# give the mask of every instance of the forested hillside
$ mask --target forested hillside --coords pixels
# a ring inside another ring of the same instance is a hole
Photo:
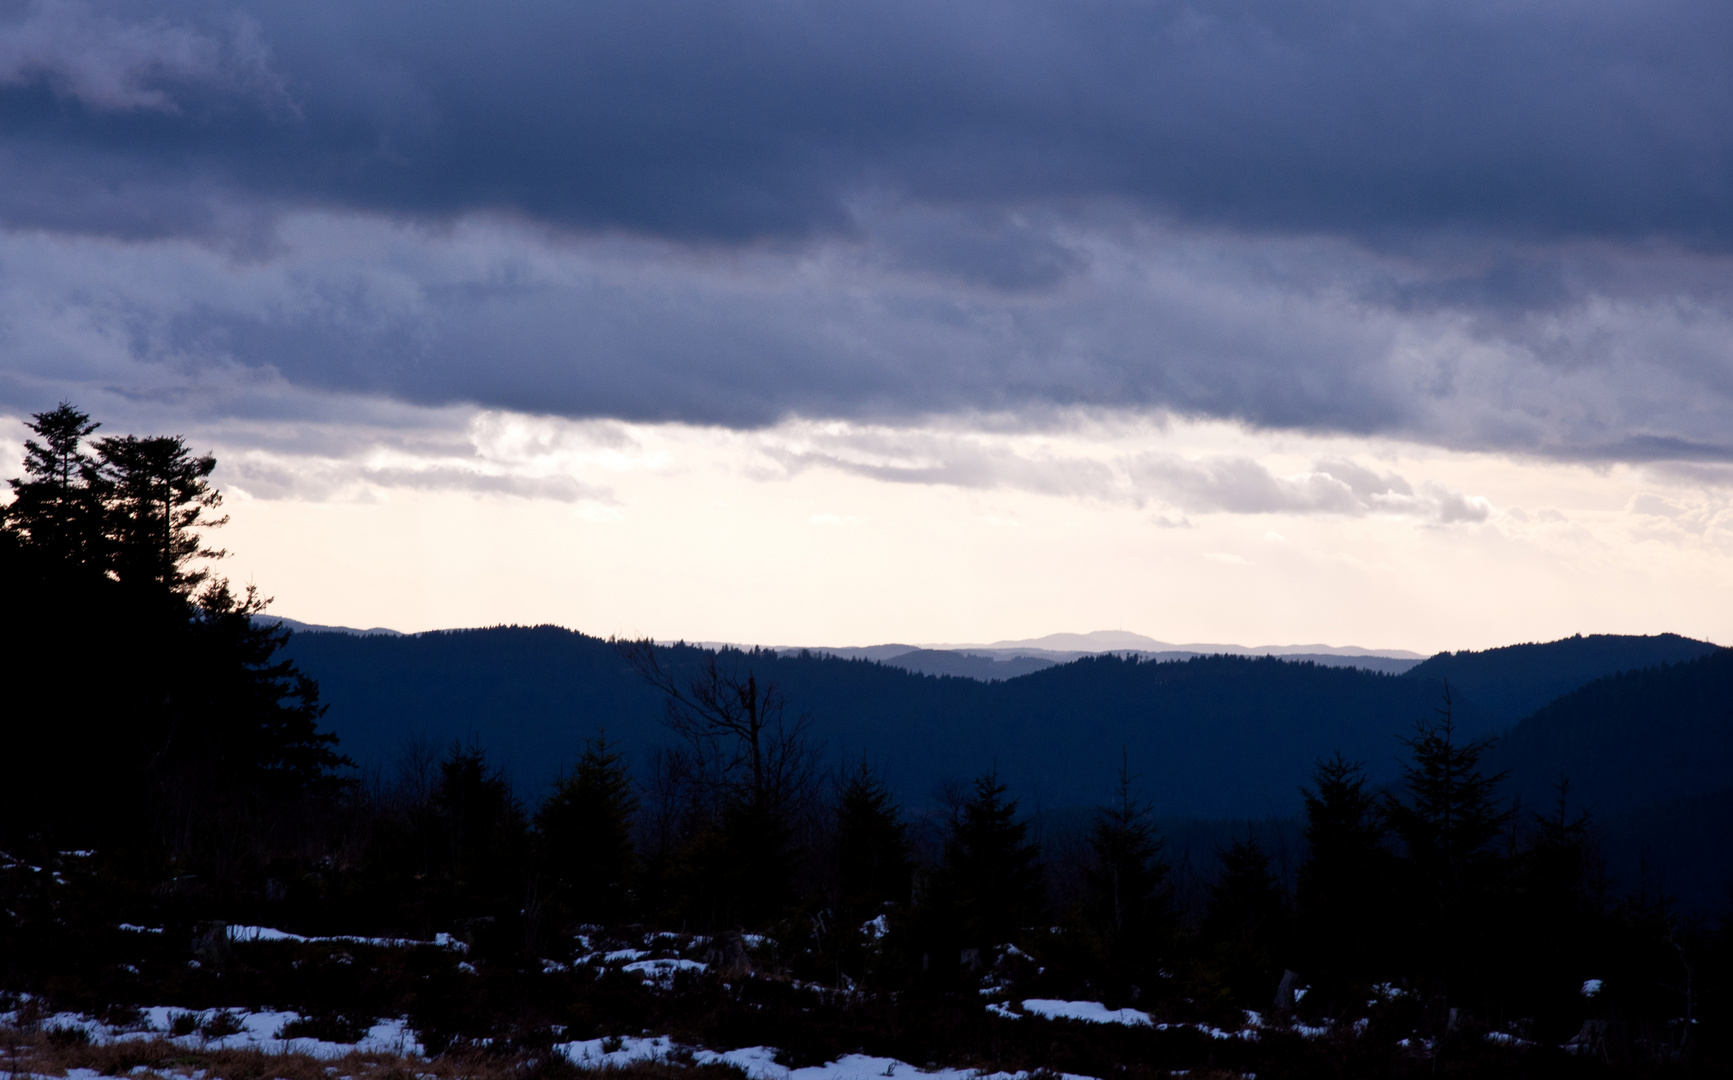
[[[1501,741],[1493,758],[1520,790],[1535,791],[1567,774],[1576,798],[1604,813],[1619,813],[1679,799],[1704,796],[1733,786],[1733,650],[1723,650],[1691,661],[1626,672],[1592,682],[1548,704],[1511,729]]]
[[[1507,711],[1553,685],[1569,689],[1658,657],[1698,657],[1716,647],[1669,634],[1651,638],[1600,636],[1470,654],[1445,654],[1400,677],[1279,659],[1221,656],[1164,662],[1091,657],[999,682],[917,675],[885,664],[810,655],[734,654],[731,662],[782,688],[793,711],[811,716],[814,735],[836,762],[864,758],[882,769],[898,796],[913,805],[929,805],[939,785],[994,764],[1050,808],[1094,803],[1124,750],[1144,777],[1160,814],[1211,817],[1286,815],[1298,810],[1298,787],[1315,758],[1338,750],[1365,763],[1374,782],[1393,780],[1403,737],[1441,705],[1447,676],[1459,729],[1471,737],[1499,732]],[[662,702],[607,641],[554,627],[505,627],[393,637],[319,633],[295,634],[285,654],[317,676],[330,709],[326,720],[357,760],[388,761],[415,735],[438,746],[474,737],[529,793],[543,788],[589,736],[605,729],[636,766],[670,737],[662,723]],[[1561,756],[1563,743],[1516,771],[1517,790],[1543,800],[1559,770],[1584,771]],[[1729,771],[1712,756],[1681,762],[1687,768]],[[675,665],[698,663],[701,650],[669,649]],[[1597,743],[1596,754],[1627,761],[1617,748]],[[1665,728],[1651,754],[1674,737]]]
[[[1650,636],[1612,635],[1578,635],[1552,642],[1521,644],[1479,651],[1443,652],[1406,671],[1407,677],[1425,680],[1448,680],[1452,688],[1474,702],[1492,722],[1502,727],[1513,724],[1555,699],[1597,679],[1614,674],[1696,659],[1716,652],[1720,646],[1670,633]]]
[[[1617,882],[1641,883],[1674,896],[1692,910],[1714,910],[1723,904],[1733,883],[1733,651],[1721,651],[1693,660],[1618,674],[1590,683],[1545,706],[1508,731],[1489,758],[1496,768],[1509,770],[1508,789],[1524,793],[1532,805],[1544,802],[1548,787],[1568,776],[1572,806],[1589,809],[1604,823],[1607,864]]]
[[[1378,780],[1393,779],[1401,738],[1442,703],[1443,684],[1273,659],[1220,656],[1160,664],[1106,656],[1075,661],[1002,682],[918,675],[867,661],[758,652],[727,654],[731,664],[781,688],[793,713],[810,715],[813,735],[834,763],[864,759],[881,769],[898,797],[913,805],[931,805],[940,786],[992,766],[1045,806],[1088,806],[1099,800],[1125,752],[1161,814],[1244,818],[1297,812],[1299,787],[1317,757],[1339,750],[1366,761]],[[586,737],[604,729],[641,766],[652,747],[669,742],[660,699],[606,641],[553,627],[509,627],[395,637],[297,633],[285,653],[319,678],[331,726],[360,760],[390,760],[413,733],[439,746],[474,736],[530,793],[543,789]],[[1457,715],[1470,732],[1486,728],[1472,700],[1457,700]],[[668,649],[672,664],[691,666],[706,654],[694,649]]]

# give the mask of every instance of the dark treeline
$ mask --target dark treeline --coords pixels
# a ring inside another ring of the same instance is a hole
[[[13,500],[0,510],[0,566],[7,602],[3,631],[5,744],[10,765],[0,791],[0,840],[12,845],[37,835],[64,846],[122,849],[179,865],[229,868],[251,840],[290,826],[290,808],[345,763],[316,724],[322,712],[315,683],[276,656],[288,635],[254,623],[268,602],[251,587],[238,594],[207,565],[224,554],[206,543],[207,530],[222,524],[220,494],[209,482],[215,459],[194,454],[179,437],[92,436],[99,426],[68,404],[33,420],[23,476],[11,481]]]
[[[570,957],[574,935],[649,929],[708,936],[719,972],[741,965],[754,935],[765,935],[780,978],[980,1012],[985,991],[1133,1006],[1163,1017],[1236,1026],[1244,1011],[1341,1028],[1375,1016],[1381,1029],[1431,1038],[1489,1029],[1556,1046],[1580,1035],[1598,1055],[1717,1059],[1725,1036],[1728,928],[1678,919],[1661,896],[1609,894],[1586,813],[1574,812],[1563,780],[1554,807],[1513,805],[1487,760],[1491,742],[1460,735],[1447,700],[1410,735],[1401,779],[1378,786],[1360,763],[1338,756],[1317,763],[1305,792],[1304,855],[1291,876],[1250,833],[1223,848],[1195,911],[1176,897],[1175,876],[1135,759],[1103,782],[1112,794],[1073,835],[1042,835],[1038,817],[993,769],[947,786],[936,813],[907,814],[869,761],[836,767],[759,668],[767,653],[664,651],[647,642],[616,642],[620,662],[662,696],[668,740],[645,761],[631,762],[598,730],[548,788],[525,800],[477,744],[407,745],[391,768],[358,775],[320,726],[318,686],[279,655],[288,635],[257,620],[267,601],[211,575],[204,530],[221,523],[210,458],[195,456],[179,438],[97,437],[88,418],[67,404],[35,418],[26,466],[0,528],[0,564],[17,614],[8,627],[5,738],[10,760],[0,836],[13,856],[47,858],[70,847],[96,849],[120,912],[148,908],[157,920],[219,917],[318,932],[461,936],[482,968],[539,979],[543,957]],[[5,940],[10,988],[39,979],[60,956],[13,915]],[[58,976],[70,1004],[94,989]]]

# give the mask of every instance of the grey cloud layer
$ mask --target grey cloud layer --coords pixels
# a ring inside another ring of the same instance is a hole
[[[1189,457],[1163,451],[1100,458],[1029,451],[998,441],[948,433],[918,433],[857,429],[836,433],[808,434],[799,445],[767,446],[765,452],[792,472],[820,466],[889,482],[950,485],[978,489],[1005,489],[1137,504],[1154,502],[1189,513],[1387,515],[1416,518],[1435,524],[1475,523],[1487,520],[1492,509],[1486,501],[1427,482],[1417,491],[1403,476],[1376,471],[1351,460],[1333,457],[1314,461],[1307,472],[1280,476],[1252,458],[1230,455]]]
[[[1733,9],[1722,2],[1259,0],[1198,5],[1162,0],[853,0],[831,4],[693,0],[574,3],[0,3],[0,408],[16,411],[92,394],[156,415],[326,416],[347,398],[752,427],[793,415],[876,419],[1104,407],[1230,417],[1258,426],[1393,435],[1447,445],[1599,459],[1733,461],[1733,86]]]
[[[766,4],[751,0],[601,0],[595,3],[350,2],[110,4],[33,0],[1,22],[0,113],[10,142],[51,159],[32,180],[45,184],[72,165],[123,178],[142,193],[147,226],[169,227],[176,184],[192,203],[223,196],[434,215],[503,208],[571,227],[616,227],[684,237],[800,236],[849,226],[848,199],[869,188],[942,204],[1116,195],[1189,219],[1260,228],[1323,229],[1370,237],[1443,227],[1571,236],[1668,236],[1722,246],[1732,240],[1733,10],[1715,0],[1434,2],[1427,0],[1242,0],[1220,3],[1023,0],[891,0]],[[297,108],[287,112],[259,93],[262,80],[281,84]],[[186,205],[186,221],[205,220],[209,209]]]
[[[114,114],[136,112],[181,115],[184,101],[252,99],[252,104],[278,105],[284,118],[293,115],[281,79],[269,70],[267,51],[259,40],[257,23],[236,14],[208,30],[158,19],[135,21],[117,13],[99,11],[77,0],[37,0],[0,27],[0,87],[23,91],[45,86],[62,103],[97,119],[112,121]]]
[[[1274,240],[1180,231],[1130,222],[1025,221],[1018,229],[1077,264],[1061,282],[1036,290],[1008,290],[903,264],[892,239],[907,227],[898,211],[862,214],[869,238],[810,247],[695,253],[678,245],[639,240],[549,241],[523,229],[478,223],[438,233],[347,217],[300,217],[285,223],[272,258],[241,262],[191,242],[128,244],[19,235],[0,239],[0,407],[33,409],[66,394],[95,406],[96,394],[171,417],[199,411],[259,419],[335,417],[354,396],[434,407],[467,402],[534,413],[762,427],[792,414],[900,422],[936,414],[1012,414],[1037,423],[1045,410],[1102,407],[1232,417],[1257,426],[1393,435],[1452,446],[1595,458],[1720,460],[1733,457],[1723,418],[1733,410],[1733,307],[1715,292],[1729,260],[1700,254],[1650,258],[1654,274],[1541,311],[1418,309],[1367,299],[1423,282],[1431,270],[1330,240]],[[920,211],[929,236],[976,231],[979,222]],[[1605,258],[1574,259],[1595,276]]]

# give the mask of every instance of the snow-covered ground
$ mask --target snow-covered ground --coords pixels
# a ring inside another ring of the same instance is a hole
[[[279,1038],[283,1026],[299,1018],[295,1012],[260,1010],[184,1010],[168,1007],[145,1009],[138,1023],[119,1028],[77,1013],[60,1013],[42,1020],[45,1029],[82,1029],[96,1045],[160,1038],[193,1051],[250,1049],[270,1053],[301,1053],[328,1060],[356,1052],[423,1056],[423,1048],[402,1020],[379,1021],[358,1043],[337,1043],[307,1038]],[[860,1080],[900,1076],[913,1080],[1024,1080],[1030,1074],[945,1068],[926,1070],[892,1058],[853,1054],[819,1065],[793,1069],[776,1063],[776,1048],[757,1046],[724,1051],[682,1046],[664,1037],[599,1039],[561,1043],[554,1049],[579,1067],[589,1069],[615,1068],[637,1062],[676,1058],[700,1064],[726,1064],[740,1068],[750,1080]],[[171,1034],[176,1018],[187,1018],[206,1026],[225,1012],[240,1030],[220,1037]],[[69,1070],[67,1080],[95,1080],[100,1075],[90,1070]],[[0,1023],[16,1022],[16,1014],[0,1013]],[[1060,1074],[1064,1080],[1094,1080],[1084,1076]]]
[[[915,1080],[1022,1080],[1028,1073],[983,1073],[972,1070],[946,1068],[926,1070],[892,1058],[853,1054],[816,1066],[791,1068],[776,1063],[776,1048],[757,1046],[722,1052],[687,1048],[696,1064],[726,1064],[739,1068],[751,1080],[861,1080],[900,1076]],[[656,1038],[578,1041],[558,1045],[555,1049],[582,1068],[618,1067],[634,1062],[665,1059],[683,1050],[664,1036]],[[1067,1080],[1093,1080],[1072,1074],[1059,1074]]]
[[[1020,1004],[1020,1011],[1008,1004],[989,1004],[988,1011],[1006,1019],[1020,1019],[1030,1016],[1052,1020],[1074,1020],[1091,1023],[1146,1027],[1159,1031],[1193,1029],[1218,1039],[1240,1038],[1257,1039],[1263,1018],[1256,1012],[1247,1012],[1245,1024],[1239,1029],[1230,1031],[1199,1023],[1155,1023],[1147,1013],[1129,1008],[1110,1010],[1102,1003],[1091,1001],[1071,1001],[1052,999],[1025,999]]]
[[[339,1043],[304,1037],[284,1039],[280,1036],[284,1026],[302,1018],[293,1011],[249,1010],[188,1010],[165,1006],[142,1010],[139,1022],[119,1027],[76,1013],[58,1013],[41,1021],[45,1029],[76,1029],[84,1031],[95,1045],[161,1038],[189,1049],[214,1050],[253,1049],[277,1053],[302,1053],[321,1058],[335,1058],[354,1052],[422,1054],[423,1048],[403,1019],[381,1020],[374,1024],[363,1038],[353,1043]],[[211,1028],[220,1015],[226,1014],[240,1030],[214,1038],[197,1032],[174,1036],[175,1019],[183,1016],[182,1027]],[[16,1013],[0,1013],[0,1023],[16,1023]]]

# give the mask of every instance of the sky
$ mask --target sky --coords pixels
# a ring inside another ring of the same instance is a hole
[[[29,415],[70,399],[115,432],[180,434],[215,455],[230,517],[221,572],[276,596],[275,612],[310,622],[403,629],[550,621],[594,633],[783,644],[972,643],[1116,627],[1174,641],[1472,649],[1583,632],[1677,632],[1733,644],[1733,7],[1708,0],[869,0],[281,3],[0,1],[0,465],[16,475]]]

